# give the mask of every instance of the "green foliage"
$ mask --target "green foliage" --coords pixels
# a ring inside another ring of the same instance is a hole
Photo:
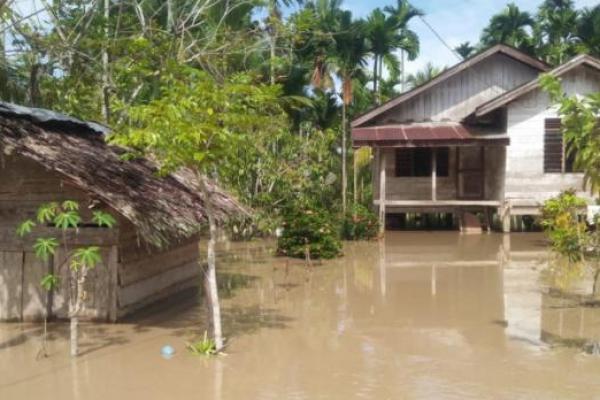
[[[35,242],[33,246],[36,256],[40,259],[44,261],[48,261],[50,257],[55,254],[55,249],[59,246],[59,242],[54,238],[38,238]]]
[[[565,257],[572,262],[578,262],[583,259],[588,239],[586,223],[580,221],[580,217],[587,204],[584,199],[577,197],[574,190],[562,192],[558,197],[547,200],[544,204],[541,210],[541,224],[552,244],[553,250]]]
[[[77,211],[63,211],[58,213],[55,217],[53,222],[56,228],[64,230],[71,228],[77,228],[77,227],[81,221],[81,218]]]
[[[25,220],[18,226],[16,232],[19,237],[23,237],[31,233],[32,229],[36,226],[35,222],[31,220]]]
[[[58,287],[59,283],[59,277],[53,274],[46,274],[42,279],[40,283],[41,287],[48,292],[55,290]]]
[[[100,211],[94,211],[93,214],[92,221],[97,225],[100,227],[106,227],[111,228],[115,226],[116,225],[116,221],[113,216],[107,213]]]
[[[549,94],[553,102],[557,103],[559,107],[559,113],[561,117],[562,129],[568,153],[575,154],[574,168],[584,171],[584,182],[595,194],[600,194],[600,93],[593,93],[581,98],[574,96],[570,97],[564,94],[561,83],[557,78],[545,74],[540,81],[541,85]]]
[[[91,247],[80,248],[76,249],[73,254],[71,259],[70,266],[74,270],[78,270],[84,268],[93,269],[97,264],[101,262],[101,258],[100,251],[99,247],[95,246],[89,246]]]
[[[379,233],[380,224],[377,216],[366,207],[359,204],[354,204],[344,217],[342,224],[342,238],[345,240],[369,240],[377,237]]]
[[[298,204],[290,207],[286,210],[283,216],[283,232],[278,241],[278,254],[296,258],[325,259],[330,259],[340,256],[342,247],[339,235],[339,229],[333,216],[328,212],[320,208],[303,204]]]
[[[217,354],[216,345],[215,341],[213,339],[209,338],[206,330],[202,339],[196,342],[187,344],[187,347],[190,352],[195,355],[212,356]]]
[[[37,213],[37,221],[41,224],[45,224],[53,222],[57,214],[59,207],[58,203],[54,202],[43,204],[39,207]]]

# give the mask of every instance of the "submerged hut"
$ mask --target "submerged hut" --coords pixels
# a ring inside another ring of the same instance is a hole
[[[185,171],[159,178],[155,165],[146,159],[123,160],[124,149],[108,145],[105,140],[106,128],[45,110],[28,108],[0,102],[0,321],[36,320],[46,314],[60,318],[68,316],[68,285],[62,284],[53,294],[47,294],[40,286],[41,277],[51,272],[67,280],[68,266],[60,265],[63,258],[58,254],[47,263],[36,258],[31,246],[36,237],[21,239],[14,233],[18,224],[28,218],[34,218],[37,209],[41,204],[53,201],[75,200],[79,202],[84,222],[77,231],[77,245],[95,245],[101,247],[102,263],[90,272],[85,309],[81,314],[90,319],[114,321],[146,305],[199,285],[198,249],[200,230],[206,218],[204,199],[193,174]],[[225,192],[214,186],[214,210],[220,220],[247,214],[245,209]],[[90,218],[94,209],[109,212],[117,219],[117,227],[110,229],[94,226]],[[56,236],[55,229],[48,227],[40,235]]]

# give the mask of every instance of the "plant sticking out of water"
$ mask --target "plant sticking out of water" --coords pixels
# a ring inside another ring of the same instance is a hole
[[[47,324],[50,311],[50,297],[53,291],[57,288],[59,284],[59,277],[51,272],[43,277],[40,283],[41,286],[46,292],[45,302],[44,323],[42,341],[41,347],[37,355],[36,359],[44,358],[48,357],[47,346]]]
[[[102,261],[99,247],[95,246],[82,247],[74,245],[79,234],[82,217],[79,212],[79,202],[67,200],[61,203],[55,202],[44,204],[38,208],[35,220],[29,219],[22,222],[18,227],[16,233],[21,238],[36,233],[34,230],[37,226],[41,227],[39,234],[45,233],[48,227],[57,230],[60,234],[60,239],[53,237],[37,237],[34,242],[33,247],[36,257],[48,265],[49,274],[42,279],[42,287],[48,292],[54,290],[58,283],[58,279],[55,273],[59,273],[62,266],[68,266],[69,272],[69,279],[68,284],[71,351],[71,356],[77,356],[79,352],[78,345],[78,334],[79,316],[84,307],[84,303],[87,296],[85,289],[88,273]],[[109,214],[99,211],[94,211],[91,219],[97,227],[113,228],[117,221]],[[62,258],[56,257],[57,250],[62,247]],[[45,353],[46,327],[44,333],[44,355]]]
[[[585,210],[586,203],[584,199],[577,197],[573,189],[562,193],[558,196],[545,202],[541,210],[541,223],[552,245],[553,255],[548,272],[551,285],[564,291],[584,278],[587,272],[593,271],[592,303],[596,304],[600,293],[600,230],[596,229],[590,229],[582,219],[582,215]]]
[[[216,342],[211,338],[209,338],[206,330],[202,339],[196,342],[187,344],[187,348],[192,354],[200,356],[200,355],[205,356],[213,356],[218,354],[216,347]]]

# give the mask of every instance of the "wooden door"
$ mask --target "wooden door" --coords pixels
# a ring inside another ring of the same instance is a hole
[[[471,147],[457,147],[457,190],[459,199],[477,200],[481,200],[485,197],[484,147],[480,146],[475,146]]]

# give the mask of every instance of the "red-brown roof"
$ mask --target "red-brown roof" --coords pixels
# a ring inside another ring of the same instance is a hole
[[[427,147],[450,146],[462,146],[471,145],[483,142],[505,145],[508,145],[508,137],[504,135],[482,134],[474,133],[471,129],[460,123],[449,122],[447,123],[425,123],[353,128],[352,133],[353,146],[358,147],[362,146],[395,147]]]

